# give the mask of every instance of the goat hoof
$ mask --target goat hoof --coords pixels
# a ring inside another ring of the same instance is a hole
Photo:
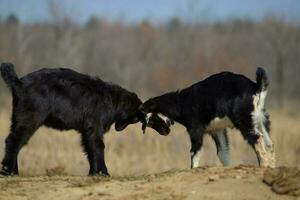
[[[99,171],[101,172],[90,174],[88,175],[91,176],[98,177],[96,176],[103,177],[110,177],[110,174],[107,172],[103,172]]]
[[[105,177],[110,177],[110,174],[107,172],[99,172],[99,174],[97,175]]]
[[[14,174],[3,169],[0,171],[0,178],[8,177],[14,175]]]

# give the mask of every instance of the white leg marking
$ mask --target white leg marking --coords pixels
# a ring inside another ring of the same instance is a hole
[[[200,166],[200,150],[199,150],[194,154],[195,153],[191,153],[192,167],[192,168],[196,168]]]
[[[273,147],[272,149],[266,148],[266,146],[263,137],[259,137],[259,138],[256,145],[255,143],[255,148],[257,152],[260,159],[260,165],[263,167],[269,167],[274,168],[275,166],[275,155]]]

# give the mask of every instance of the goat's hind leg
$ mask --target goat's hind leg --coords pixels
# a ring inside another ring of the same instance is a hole
[[[259,120],[253,121],[253,125],[255,134],[259,136],[256,143],[254,144],[254,148],[258,157],[260,158],[260,166],[269,167],[275,167],[275,155],[274,146],[269,134],[270,130],[269,125],[270,127],[270,122],[267,114],[265,112],[264,115],[264,120]]]
[[[225,128],[224,130],[217,132],[209,134],[212,136],[212,137],[216,145],[217,149],[217,154],[219,158],[219,159],[223,165],[224,166],[229,166],[230,164],[230,159],[229,152],[230,152],[228,136],[227,134],[227,130]]]
[[[27,107],[14,105],[13,110],[12,118],[12,122],[9,134],[5,140],[5,154],[1,164],[2,164],[2,169],[0,174],[5,175],[14,175],[18,174],[18,163],[17,161],[18,155],[22,147],[27,144],[27,143],[36,130],[41,126],[45,117],[46,112],[41,111],[39,112],[34,112],[31,110],[25,108]]]
[[[259,136],[256,143],[253,145],[251,146],[255,148],[254,149],[258,158],[261,167],[269,167],[274,168],[275,166],[275,154],[273,144],[270,144],[266,143],[266,141],[264,135],[258,132]]]
[[[269,149],[266,144],[265,141],[263,134],[259,132],[254,131],[249,131],[247,135],[245,137],[248,142],[254,150],[256,154],[259,166],[264,167],[275,167],[275,157],[273,148]]]
[[[32,127],[27,126],[13,125],[10,133],[7,137],[5,141],[5,153],[4,158],[2,162],[2,169],[0,173],[0,174],[5,175],[14,175],[18,174],[18,165],[17,160],[19,152],[21,149],[28,141],[35,131],[37,129]]]

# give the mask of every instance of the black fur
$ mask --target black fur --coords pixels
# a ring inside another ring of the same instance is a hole
[[[244,76],[228,72],[224,72],[210,76],[206,79],[180,91],[166,93],[160,96],[149,99],[142,105],[141,110],[143,114],[153,113],[152,117],[156,117],[155,121],[157,121],[157,114],[160,113],[180,123],[186,127],[190,137],[192,146],[191,150],[192,156],[202,148],[203,135],[207,132],[206,129],[210,122],[217,117],[220,118],[228,117],[232,122],[235,128],[239,129],[244,137],[253,148],[259,136],[254,130],[254,125],[250,114],[254,111],[253,99],[253,95],[257,94],[267,89],[268,83],[266,72],[262,68],[258,68],[256,72],[256,83]],[[169,126],[161,120],[153,126],[154,120],[150,119],[148,126],[153,128],[161,134],[166,135],[166,131]],[[216,141],[217,137],[214,138],[219,152],[220,143],[228,146],[228,139],[225,131],[223,141]],[[270,121],[267,113],[264,109],[264,113],[266,120],[264,123],[265,128],[269,134],[270,128]]]
[[[69,69],[43,69],[29,74],[19,79],[15,73],[13,65],[9,63],[3,63],[0,68],[2,77],[12,92],[13,98],[13,107],[10,133],[5,141],[5,155],[2,164],[2,174],[18,174],[17,156],[21,148],[27,143],[30,138],[39,127],[43,125],[60,130],[68,130],[73,129],[81,133],[82,145],[87,156],[90,166],[89,174],[92,175],[98,174],[109,175],[104,160],[104,148],[103,135],[109,130],[111,125],[115,122],[115,129],[119,131],[123,130],[127,125],[138,122],[137,113],[142,102],[135,93],[130,92],[119,86],[109,83],[103,81],[98,78],[93,78],[76,72]]]

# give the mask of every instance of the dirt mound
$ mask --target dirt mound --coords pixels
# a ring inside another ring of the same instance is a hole
[[[253,200],[264,199],[292,199],[296,198],[286,195],[279,195],[273,192],[267,185],[262,182],[263,176],[265,169],[248,166],[239,166],[234,168],[214,167],[203,167],[191,170],[173,171],[169,171],[164,173],[142,176],[116,177],[109,178],[95,177],[67,176],[61,176],[25,177],[18,177],[0,178],[0,199],[7,200],[14,199],[41,199],[45,200],[56,199],[78,199],[87,200],[100,199],[115,200],[120,199],[125,200],[146,199],[164,199],[168,200],[197,199],[249,199]],[[273,179],[267,178],[266,181],[273,182]],[[274,177],[268,175],[264,177]]]
[[[286,194],[294,196],[300,196],[300,170],[297,168],[278,167],[280,168],[270,169],[266,170],[264,174],[263,181],[267,184],[271,186],[273,191],[280,194]]]

